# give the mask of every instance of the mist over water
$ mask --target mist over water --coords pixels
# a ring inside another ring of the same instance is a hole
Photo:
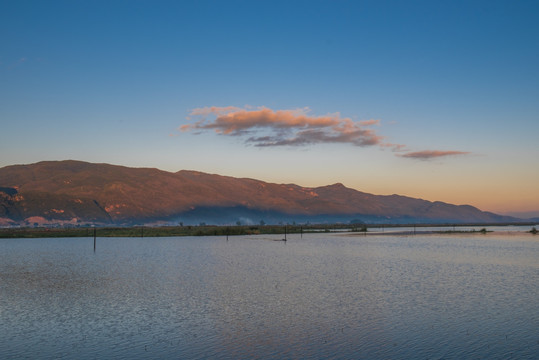
[[[319,234],[289,235],[287,243],[274,241],[281,236],[210,237],[160,238],[97,238],[97,251],[93,253],[93,239],[0,239],[0,358],[115,358],[126,359],[149,358],[349,358],[376,359],[445,358],[534,359],[539,353],[539,238],[530,234],[490,234],[420,235],[375,235]]]

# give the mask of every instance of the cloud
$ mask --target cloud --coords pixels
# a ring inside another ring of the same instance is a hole
[[[192,131],[199,132],[212,130],[221,135],[240,136],[246,136],[246,142],[260,147],[277,146],[301,146],[320,143],[346,143],[358,146],[380,145],[383,137],[378,135],[374,130],[365,127],[380,124],[379,120],[353,121],[349,118],[344,118],[338,113],[321,116],[314,116],[309,114],[310,108],[287,110],[274,110],[264,107],[254,109],[250,107],[241,108],[232,106],[222,107],[213,107],[195,108],[189,113],[188,120],[195,118],[194,123],[183,125],[179,128],[182,132]]]
[[[413,152],[409,152],[398,156],[407,158],[411,158],[421,160],[429,160],[437,158],[441,158],[451,156],[456,156],[467,155],[471,152],[457,151],[451,151],[429,150],[425,150],[423,151]]]
[[[286,145],[291,146],[299,146],[318,143],[349,143],[358,146],[367,146],[379,144],[380,137],[370,130],[359,130],[344,133],[336,132],[331,132],[323,130],[305,130],[296,132],[295,136],[289,137],[274,136],[252,137],[248,138],[246,142],[253,143],[257,146],[263,147],[272,146],[282,146]]]
[[[383,149],[390,149],[396,156],[421,160],[430,160],[471,154],[463,151],[442,151],[438,150],[410,151],[407,145],[387,142],[371,127],[381,125],[380,120],[374,119],[354,121],[337,113],[320,116],[312,115],[309,107],[287,110],[274,110],[263,106],[257,108],[247,105],[243,107],[229,106],[222,107],[214,106],[191,109],[186,119],[191,122],[179,127],[180,132],[191,132],[195,134],[212,131],[220,135],[241,137],[248,144],[261,147],[296,146],[305,146],[317,144],[342,143],[360,147],[377,146]]]

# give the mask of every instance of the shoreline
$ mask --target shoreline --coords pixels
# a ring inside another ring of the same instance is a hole
[[[366,234],[362,232],[360,233],[356,232],[352,233],[342,233],[341,236],[417,236],[438,235],[458,236],[462,235],[485,236],[508,236],[528,234],[531,235],[538,235],[533,233],[529,230],[524,230],[520,231],[489,231],[485,232],[477,231],[416,231],[415,233],[412,231],[400,231],[378,232],[367,232]]]
[[[54,228],[0,228],[0,238],[49,238],[72,237],[170,237],[197,236],[228,236],[274,234],[307,234],[338,233],[348,236],[370,236],[379,235],[383,236],[392,235],[402,236],[415,235],[465,235],[519,234],[526,233],[534,235],[533,229],[538,228],[537,224],[457,224],[453,225],[443,224],[422,224],[418,225],[400,224],[383,225],[375,224],[333,224],[295,225],[254,225],[216,226],[211,225],[147,227],[143,226],[119,227]],[[516,226],[523,228],[529,226],[528,230],[488,230],[494,227],[509,227]],[[425,230],[425,228],[442,228],[437,230],[433,229]]]

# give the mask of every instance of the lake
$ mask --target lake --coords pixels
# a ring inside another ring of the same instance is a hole
[[[193,359],[319,358],[350,359],[539,359],[539,236],[517,231],[496,233],[485,234],[401,235],[396,234],[354,235],[337,233],[289,234],[287,242],[272,241],[283,237],[269,235],[225,237],[130,238],[97,238],[97,251],[93,252],[93,238],[19,239],[0,239],[0,358],[81,359],[111,358],[122,359],[170,358]]]

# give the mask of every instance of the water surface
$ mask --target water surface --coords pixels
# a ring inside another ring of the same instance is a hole
[[[282,236],[211,237],[144,238],[97,238],[97,251],[93,253],[93,238],[29,239],[0,239],[0,358],[81,359],[108,358],[130,359],[151,358],[349,358],[378,359],[443,358],[536,359],[539,352],[539,237],[524,233],[507,234],[389,235],[350,236],[330,233],[320,234],[289,235],[287,242],[272,241]]]

